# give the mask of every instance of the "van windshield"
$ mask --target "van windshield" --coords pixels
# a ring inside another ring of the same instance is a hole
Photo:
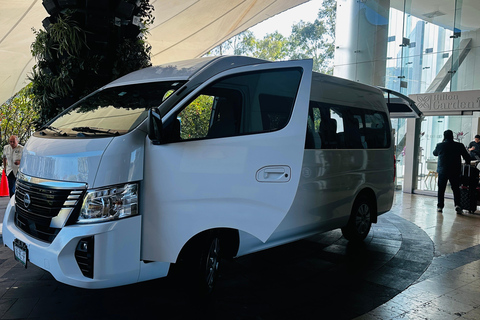
[[[47,125],[37,132],[36,135],[43,136],[72,137],[100,137],[121,135],[129,132],[138,126],[147,117],[147,113],[150,108],[157,107],[174,92],[182,86],[184,82],[156,82],[154,83],[149,83],[130,85],[108,88],[97,92],[81,100],[72,106]]]

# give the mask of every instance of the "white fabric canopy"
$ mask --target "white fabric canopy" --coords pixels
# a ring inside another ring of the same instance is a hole
[[[224,41],[264,20],[309,0],[153,0],[149,2],[155,7],[155,22],[150,28],[150,34],[147,39],[152,46],[151,58],[154,65],[172,61],[194,58],[201,56]],[[30,53],[30,46],[34,40],[34,34],[31,28],[42,29],[42,20],[48,16],[42,4],[42,0],[0,0],[0,104],[4,102],[25,86],[29,82],[27,78],[35,62]]]

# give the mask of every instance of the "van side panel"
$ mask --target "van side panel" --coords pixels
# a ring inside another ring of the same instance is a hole
[[[387,110],[383,96],[379,90],[363,85],[314,73],[307,130],[307,137],[302,170],[298,188],[293,204],[285,218],[266,243],[261,243],[242,233],[239,255],[264,249],[306,237],[318,233],[346,226],[348,222],[354,202],[359,193],[367,189],[374,191],[377,213],[381,214],[391,209],[394,193],[394,178],[393,145]]]
[[[301,239],[315,234],[343,227],[347,224],[355,198],[362,189],[371,188],[377,197],[378,212],[383,213],[391,209],[394,191],[392,170],[393,156],[390,149],[384,150],[305,150],[304,160],[298,190],[293,203],[287,215],[265,244],[251,238],[244,234],[241,237],[241,245],[238,256]],[[355,161],[362,158],[364,161]]]

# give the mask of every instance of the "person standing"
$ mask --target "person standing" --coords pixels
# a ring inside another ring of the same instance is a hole
[[[471,141],[468,146],[468,150],[470,154],[471,160],[480,160],[480,135],[475,135],[474,141]]]
[[[443,142],[437,144],[433,154],[434,156],[438,156],[438,163],[437,167],[438,177],[438,195],[437,212],[442,213],[444,206],[444,196],[448,180],[450,182],[454,197],[455,211],[460,214],[462,210],[459,205],[460,201],[460,193],[459,186],[460,188],[461,165],[462,156],[466,163],[470,163],[470,156],[462,143],[456,142],[453,139],[453,132],[447,129],[444,133],[444,138]]]
[[[10,198],[14,195],[15,189],[16,177],[20,163],[23,150],[23,146],[18,143],[18,136],[12,135],[9,139],[9,144],[4,146],[3,153],[3,165],[8,182],[9,188],[9,194]]]

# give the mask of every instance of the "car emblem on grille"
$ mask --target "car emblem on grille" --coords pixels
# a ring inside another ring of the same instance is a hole
[[[24,204],[25,208],[28,208],[30,206],[31,202],[30,195],[27,193],[25,193],[24,198]]]

